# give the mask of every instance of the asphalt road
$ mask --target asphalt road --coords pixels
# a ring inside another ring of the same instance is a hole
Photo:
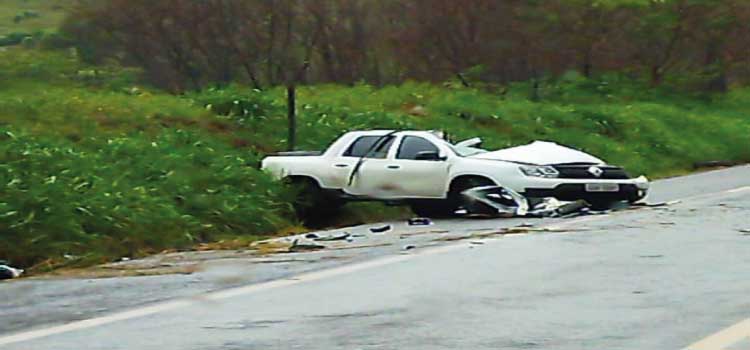
[[[452,242],[434,238],[459,237],[467,232],[518,225],[522,220],[449,220],[435,223],[426,234],[397,224],[392,232],[363,240],[383,243],[381,247],[299,254],[290,263],[262,264],[245,259],[226,259],[194,275],[100,279],[31,280],[0,284],[0,317],[6,325],[0,332],[0,349],[457,349],[696,349],[745,349],[749,347],[750,325],[737,323],[750,316],[750,279],[746,278],[750,262],[750,236],[740,231],[750,228],[750,167],[746,166],[656,182],[650,201],[683,199],[675,205],[563,220],[535,220],[535,224],[555,231],[473,238]],[[228,283],[226,276],[244,276]],[[699,341],[726,328],[715,337]],[[404,244],[416,247],[404,252]]]

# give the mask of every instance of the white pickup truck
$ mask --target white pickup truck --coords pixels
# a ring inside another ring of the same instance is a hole
[[[631,178],[622,168],[609,165],[594,156],[549,142],[537,141],[527,145],[490,152],[475,147],[482,141],[477,138],[452,144],[440,137],[439,133],[427,131],[402,131],[375,130],[349,132],[340,137],[325,152],[283,152],[264,158],[261,167],[278,178],[305,185],[302,198],[298,204],[304,216],[336,207],[348,200],[366,200],[403,201],[409,204],[417,215],[430,217],[451,215],[462,205],[462,192],[473,187],[495,185],[510,189],[528,198],[541,198],[552,197],[565,201],[584,199],[595,205],[620,201],[636,202],[646,195],[650,184],[645,177]]]

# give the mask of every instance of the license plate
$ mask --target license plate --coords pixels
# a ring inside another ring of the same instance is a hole
[[[590,184],[586,184],[585,187],[586,192],[619,192],[619,184],[611,183],[592,183]]]

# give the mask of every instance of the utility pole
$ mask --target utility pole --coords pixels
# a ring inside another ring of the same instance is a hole
[[[288,116],[288,150],[292,152],[295,148],[296,140],[296,88],[294,84],[287,85],[287,94]]]

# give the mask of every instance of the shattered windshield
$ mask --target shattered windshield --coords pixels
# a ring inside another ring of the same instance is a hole
[[[475,155],[488,152],[488,151],[479,148],[466,146],[455,145],[450,143],[446,141],[446,143],[451,150],[457,155],[462,157],[466,157]]]

